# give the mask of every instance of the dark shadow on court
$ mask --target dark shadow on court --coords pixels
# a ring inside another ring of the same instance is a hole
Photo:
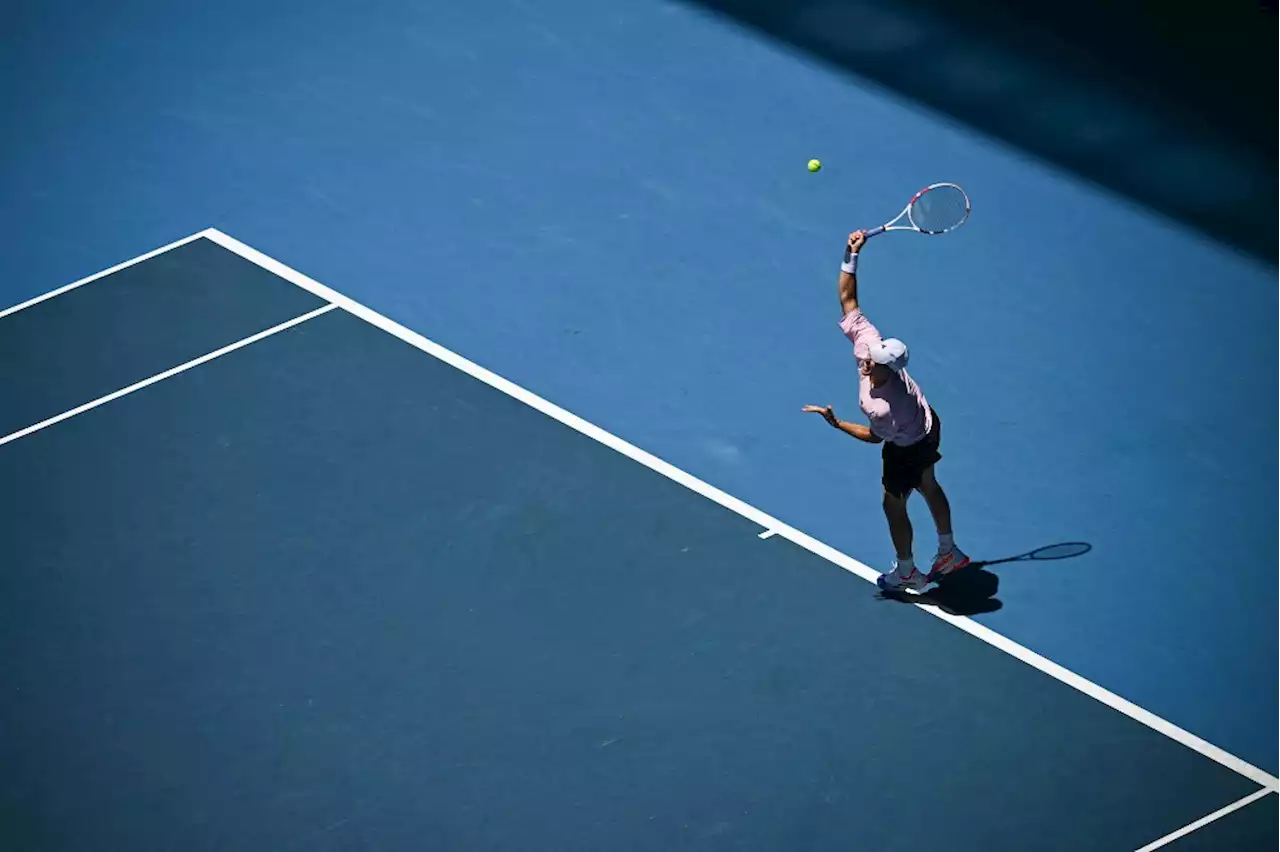
[[[873,82],[1271,264],[1276,263],[1274,187],[1280,173],[1275,155],[1275,12],[1254,0],[1225,0],[1208,11],[1198,5],[1136,0],[1080,0],[1067,4],[1003,0],[895,0],[683,0],[688,4],[712,11]],[[920,175],[919,181],[964,179],[956,175]],[[856,139],[850,139],[848,156],[859,155]]]
[[[912,598],[909,602],[935,606],[951,615],[968,616],[990,613],[1000,610],[1004,604],[996,597],[999,587],[999,576],[976,566],[968,566],[934,588]]]
[[[1019,562],[1053,562],[1082,557],[1093,549],[1088,542],[1064,542],[1043,546],[1019,555],[987,560],[975,560],[964,568],[946,577],[924,593],[882,592],[881,597],[899,602],[935,606],[951,615],[966,616],[989,613],[1001,609],[1003,604],[996,596],[999,589],[999,576],[985,569],[992,565]]]

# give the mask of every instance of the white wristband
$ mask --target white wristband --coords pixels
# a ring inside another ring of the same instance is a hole
[[[850,274],[856,274],[858,254],[856,253],[849,254],[849,259],[843,262],[841,267],[843,272]]]

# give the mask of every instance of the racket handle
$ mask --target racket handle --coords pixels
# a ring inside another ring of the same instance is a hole
[[[882,225],[866,231],[864,233],[864,237],[869,238],[878,235],[886,230],[885,226]]]

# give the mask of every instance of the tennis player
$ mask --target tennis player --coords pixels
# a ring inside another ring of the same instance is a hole
[[[857,260],[866,236],[859,230],[849,236],[838,284],[840,302],[843,313],[840,328],[852,343],[859,368],[859,403],[871,426],[838,420],[831,406],[804,406],[804,412],[821,414],[831,426],[866,443],[882,444],[883,505],[896,555],[893,570],[877,578],[881,590],[921,590],[944,575],[968,565],[970,560],[954,543],[949,502],[935,476],[934,467],[939,459],[941,421],[907,371],[908,349],[899,339],[885,339],[860,310],[856,274]],[[913,531],[906,504],[913,489],[921,492],[935,521],[939,542],[937,554],[928,573],[918,570],[913,558]]]

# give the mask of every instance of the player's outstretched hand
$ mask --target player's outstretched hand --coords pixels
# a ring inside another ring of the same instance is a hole
[[[806,413],[816,413],[822,415],[825,420],[832,426],[836,426],[838,422],[831,405],[824,406],[808,405],[803,407],[802,411]]]

